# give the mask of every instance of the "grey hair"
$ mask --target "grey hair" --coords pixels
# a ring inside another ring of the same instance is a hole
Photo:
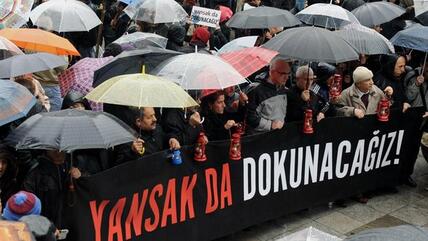
[[[296,77],[306,77],[308,76],[308,72],[309,72],[309,76],[314,76],[314,72],[313,71],[308,65],[306,65],[298,67],[297,71],[296,72]]]
[[[280,61],[287,62],[287,63],[290,62],[290,59],[288,58],[283,57],[283,56],[278,55],[276,56],[270,61],[269,65],[269,69],[272,69],[275,64]]]

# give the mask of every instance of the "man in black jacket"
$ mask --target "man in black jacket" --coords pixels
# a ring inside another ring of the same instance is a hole
[[[269,75],[267,79],[261,81],[260,85],[253,89],[248,95],[249,101],[248,105],[247,122],[249,126],[249,133],[253,134],[283,128],[287,107],[287,98],[285,85],[291,72],[290,64],[284,59],[277,57],[272,60],[270,66]]]

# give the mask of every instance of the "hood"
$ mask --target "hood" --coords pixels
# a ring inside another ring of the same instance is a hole
[[[393,74],[394,72],[395,65],[397,61],[400,56],[395,54],[389,54],[387,55],[382,55],[380,58],[380,63],[382,63],[381,73],[387,78],[390,79],[396,79]]]
[[[168,34],[168,40],[173,42],[181,46],[182,46],[186,35],[186,31],[185,28],[179,25],[172,25],[169,27]]]

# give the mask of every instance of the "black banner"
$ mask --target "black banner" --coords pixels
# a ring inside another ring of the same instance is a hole
[[[228,160],[230,141],[209,142],[206,151],[208,160],[204,162],[193,162],[193,147],[186,147],[182,149],[183,164],[176,166],[171,164],[167,151],[148,156],[136,161],[132,161],[99,174],[78,180],[74,207],[68,207],[72,239],[77,241],[168,240],[197,241],[210,240],[230,234],[246,227],[308,207],[351,196],[361,192],[385,186],[393,186],[399,183],[401,177],[406,175],[418,154],[420,138],[421,109],[412,109],[405,114],[395,111],[391,113],[390,122],[379,122],[374,115],[360,120],[353,118],[337,118],[325,119],[315,126],[316,130],[312,135],[302,134],[302,123],[287,123],[283,130],[242,138],[242,160],[236,161]]]

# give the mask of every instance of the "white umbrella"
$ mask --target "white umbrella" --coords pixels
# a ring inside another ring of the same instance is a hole
[[[349,11],[339,6],[332,4],[317,3],[310,6],[306,8],[299,12],[296,16],[298,18],[303,22],[307,24],[312,25],[328,28],[337,29],[347,24],[355,23],[359,24],[358,19]]]
[[[276,241],[339,241],[343,240],[333,235],[326,233],[315,228],[311,227],[298,231],[287,236],[279,239],[274,240]]]
[[[246,79],[228,63],[219,57],[211,55],[196,53],[191,53],[173,57],[161,63],[152,73],[170,80],[179,84],[183,89],[190,90],[215,89],[221,89],[247,82]]]
[[[11,28],[18,28],[27,22],[29,18],[29,14],[31,10],[34,0],[0,0],[0,25]]]
[[[15,55],[23,54],[23,52],[13,43],[7,39],[1,36],[0,37],[0,60]]]
[[[417,16],[427,11],[428,11],[428,0],[413,0],[414,4],[415,14],[415,16]]]
[[[366,27],[362,25],[354,24],[350,24],[345,26],[343,30],[336,31],[336,33],[342,37],[351,44],[356,49],[358,53],[369,55],[386,54],[395,53],[394,47],[390,41],[373,29]]]
[[[130,34],[126,34],[122,36],[113,43],[116,43],[121,45],[124,44],[128,44],[132,45],[137,49],[142,49],[148,46],[158,47],[162,48],[166,48],[167,43],[168,39],[164,37],[157,34],[152,33],[140,32],[135,32]]]
[[[247,36],[243,37],[237,38],[231,41],[226,44],[220,49],[218,51],[219,54],[223,54],[229,52],[239,50],[244,48],[253,47],[254,47],[255,44],[257,40],[258,36]]]
[[[157,24],[158,23],[165,23],[180,22],[185,20],[188,16],[186,12],[181,5],[180,5],[174,0],[138,0],[140,1],[133,2],[125,8],[124,12],[132,18],[136,20]]]
[[[30,18],[34,25],[50,30],[53,30],[57,32],[65,32],[88,31],[102,23],[93,10],[88,6],[82,2],[75,0],[50,0],[43,3],[31,11]]]

